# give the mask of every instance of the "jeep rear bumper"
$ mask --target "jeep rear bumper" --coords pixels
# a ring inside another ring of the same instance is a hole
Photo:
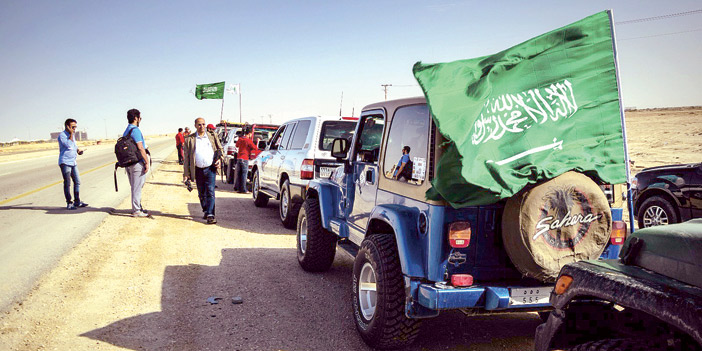
[[[536,303],[521,303],[517,304],[510,296],[510,289],[520,289],[533,290],[533,287],[510,286],[503,287],[487,286],[476,286],[463,288],[445,287],[438,287],[433,284],[422,284],[418,286],[417,297],[419,304],[431,310],[443,310],[467,308],[475,308],[484,309],[488,311],[493,311],[525,309],[547,309],[552,305],[548,302]],[[552,289],[552,287],[547,287],[546,296]]]

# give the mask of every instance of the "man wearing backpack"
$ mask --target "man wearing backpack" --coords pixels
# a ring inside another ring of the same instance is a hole
[[[184,150],[184,175],[187,180],[195,180],[202,209],[204,213],[203,219],[207,219],[207,224],[214,224],[217,222],[215,218],[215,186],[216,176],[222,163],[222,147],[218,138],[211,132],[206,130],[206,124],[204,118],[197,118],[195,121],[196,132],[185,139]]]
[[[123,134],[123,137],[130,136],[136,144],[140,155],[140,161],[125,168],[128,175],[131,188],[132,212],[132,217],[147,217],[148,213],[143,208],[141,204],[141,192],[145,182],[146,175],[149,171],[150,165],[149,157],[146,151],[147,147],[141,130],[138,128],[142,119],[140,116],[140,111],[136,109],[130,109],[127,113],[127,119],[129,124]]]
[[[409,155],[411,148],[408,146],[404,146],[402,150],[402,155],[398,163],[393,177],[398,180],[405,177],[405,180],[411,180],[412,168],[412,162]]]

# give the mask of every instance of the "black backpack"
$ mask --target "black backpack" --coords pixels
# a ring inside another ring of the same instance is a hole
[[[402,177],[403,177],[407,180],[412,180],[413,164],[412,160],[408,160],[405,165],[400,175],[398,175],[398,180]]]
[[[115,164],[114,178],[115,184],[115,191],[118,191],[116,171],[119,167],[127,167],[133,165],[142,160],[141,154],[134,139],[130,137],[134,127],[127,134],[127,135],[119,138],[116,143],[115,148],[115,153],[118,161]]]

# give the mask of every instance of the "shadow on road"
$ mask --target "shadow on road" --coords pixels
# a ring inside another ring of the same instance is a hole
[[[0,206],[0,211],[5,210],[28,210],[43,211],[47,214],[59,215],[59,214],[63,215],[67,214],[69,215],[93,212],[102,212],[110,215],[117,216],[131,217],[132,212],[131,209],[117,209],[110,207],[91,207],[91,206],[79,208],[72,210],[68,210],[64,207],[46,206],[30,206],[19,204],[21,205],[5,206]],[[147,210],[152,219],[159,217],[165,217],[177,219],[192,220],[194,217],[183,215],[176,215],[154,210]]]
[[[229,229],[242,230],[255,234],[268,235],[266,234],[287,235],[295,235],[295,231],[283,227],[278,215],[278,201],[271,201],[266,207],[260,208],[254,206],[251,194],[238,194],[231,191],[221,190],[222,186],[232,185],[219,183],[220,188],[216,189],[216,200],[215,215],[218,223],[215,225]],[[199,201],[188,203],[188,212],[193,219],[199,222],[205,223],[202,210]],[[229,192],[234,193],[234,197],[227,197],[217,196],[222,192]],[[197,190],[193,190],[193,197],[197,200]]]
[[[295,249],[223,249],[219,266],[191,265],[169,266],[165,269],[161,297],[161,311],[126,318],[80,335],[132,350],[188,349],[233,350],[369,350],[356,333],[350,308],[352,259],[339,253],[330,271],[319,274],[306,273],[297,266]],[[502,350],[525,350],[533,348],[532,340],[536,326],[540,323],[537,316],[523,313],[519,314],[465,317],[461,312],[448,312],[426,321],[416,342],[408,350],[446,349],[461,350],[497,349]],[[207,303],[209,297],[221,297],[218,304]],[[243,304],[232,304],[232,297],[242,297]]]

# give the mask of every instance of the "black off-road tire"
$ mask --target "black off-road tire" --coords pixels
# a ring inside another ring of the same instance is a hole
[[[639,229],[659,225],[678,223],[678,217],[674,205],[664,198],[659,196],[652,196],[644,201],[641,205],[637,214],[637,220]],[[651,223],[652,215],[655,219]]]
[[[254,170],[252,190],[252,194],[254,201],[254,205],[257,207],[264,207],[268,204],[269,198],[268,196],[260,192],[260,182],[258,172]]]
[[[290,193],[290,185],[289,180],[286,179],[283,183],[281,187],[279,207],[279,216],[284,227],[290,229],[296,229],[297,219],[301,205],[298,203],[293,202]],[[287,206],[287,209],[284,208]]]
[[[569,351],[638,351],[661,350],[649,342],[645,340],[626,338],[628,339],[606,339],[588,342],[583,344],[581,344],[569,349]]]
[[[297,223],[297,254],[298,262],[305,271],[312,272],[320,272],[328,270],[331,266],[334,260],[336,249],[336,236],[322,227],[319,203],[317,199],[310,198],[305,201],[299,213]]]
[[[354,262],[353,277],[353,310],[356,327],[364,342],[373,348],[386,349],[400,348],[411,344],[419,333],[421,320],[407,318],[405,314],[405,294],[404,281],[394,236],[385,234],[371,235],[364,240]],[[362,311],[359,293],[361,272],[367,262],[375,273],[376,289],[376,306],[373,315],[367,319]]]

